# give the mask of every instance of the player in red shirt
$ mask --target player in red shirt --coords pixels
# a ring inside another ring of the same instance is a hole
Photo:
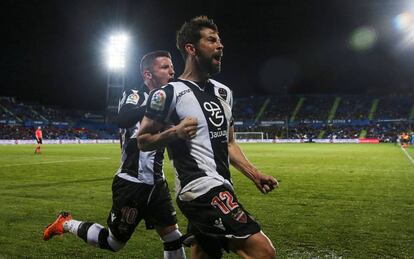
[[[36,142],[37,140],[37,145],[34,153],[37,154],[41,154],[41,150],[40,150],[42,142],[42,131],[40,125],[35,132]]]

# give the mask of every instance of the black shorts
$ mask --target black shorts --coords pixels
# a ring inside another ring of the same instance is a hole
[[[228,252],[228,238],[247,238],[252,235],[261,231],[260,226],[243,207],[239,202],[233,191],[222,185],[214,188],[205,194],[191,201],[182,201],[177,197],[177,204],[189,221],[188,227],[188,231],[194,235],[199,244],[208,255],[213,258],[220,258],[224,248]]]
[[[147,229],[152,229],[156,226],[164,227],[174,225],[177,223],[175,210],[173,206],[167,183],[163,181],[154,185],[132,182],[119,177],[115,176],[112,186],[113,200],[113,204],[107,220],[108,227],[110,228],[112,234],[120,241],[125,242],[129,240],[139,222],[144,218]]]
[[[40,139],[36,139],[37,143],[38,144],[42,144],[42,138],[38,138]]]

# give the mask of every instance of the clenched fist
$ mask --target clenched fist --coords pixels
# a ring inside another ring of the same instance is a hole
[[[193,138],[196,136],[197,130],[197,124],[198,126],[197,118],[191,117],[185,117],[176,127],[176,131],[177,135],[179,138],[188,140]]]

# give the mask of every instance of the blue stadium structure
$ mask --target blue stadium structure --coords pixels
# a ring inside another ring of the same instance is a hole
[[[382,142],[390,142],[403,132],[412,132],[411,122],[414,116],[414,98],[410,96],[389,96],[381,97],[354,95],[281,95],[279,96],[264,96],[235,99],[234,110],[235,123],[237,132],[263,132],[265,137],[269,139],[359,139],[363,138],[376,139]],[[118,139],[118,132],[114,116],[105,122],[105,111],[82,111],[68,110],[36,103],[21,102],[11,97],[0,97],[0,139],[33,139],[33,128],[39,126],[44,128],[45,139]]]

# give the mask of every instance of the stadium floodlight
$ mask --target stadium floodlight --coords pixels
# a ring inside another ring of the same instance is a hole
[[[407,12],[403,12],[395,17],[393,21],[394,26],[397,30],[402,31],[408,30],[409,29],[413,27],[413,16],[411,13]]]
[[[108,44],[106,48],[107,62],[108,67],[110,71],[116,71],[123,70],[125,69],[127,50],[129,39],[128,35],[126,33],[122,32],[113,35],[109,37],[109,40]]]
[[[107,83],[106,104],[106,110],[105,121],[107,124],[112,122],[115,115],[117,111],[119,98],[124,88],[127,59],[130,37],[124,32],[115,33],[108,38],[107,44],[105,48],[106,62],[108,69]]]
[[[397,30],[403,34],[399,47],[402,50],[410,47],[411,48],[414,44],[414,17],[412,13],[407,11],[399,14],[393,19],[393,23],[396,30]]]

